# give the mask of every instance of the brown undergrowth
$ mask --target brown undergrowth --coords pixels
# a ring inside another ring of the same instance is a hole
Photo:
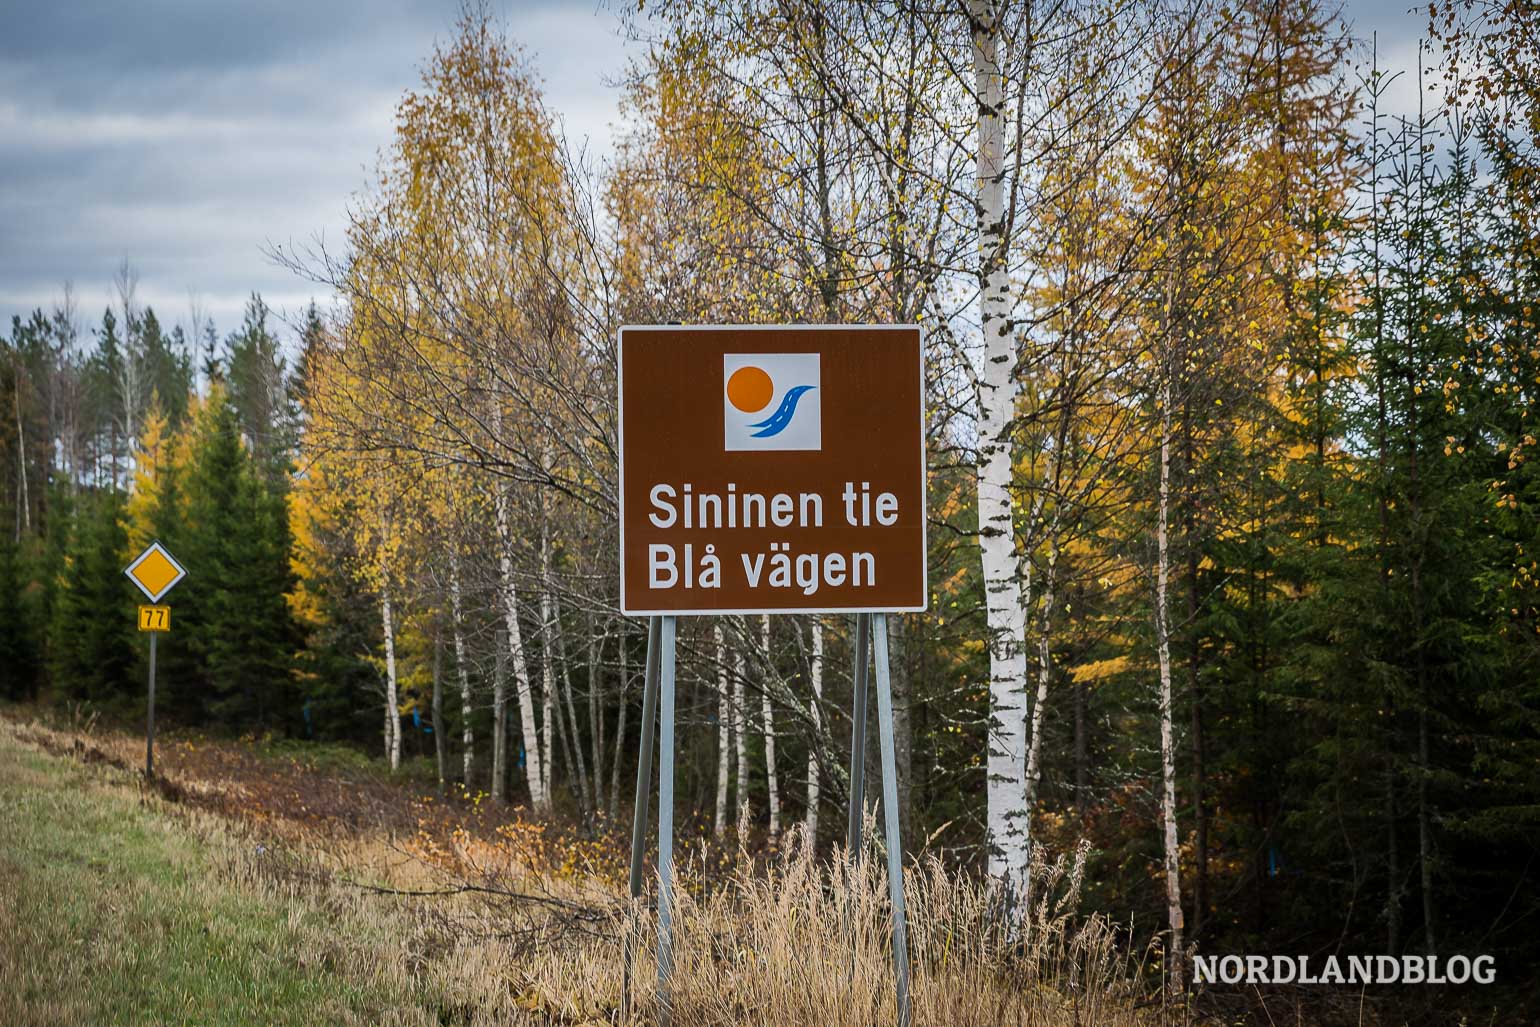
[[[158,779],[151,788],[141,776],[142,741],[126,734],[9,719],[4,729],[28,745],[88,763],[200,837],[224,881],[293,912],[321,910],[335,929],[296,943],[295,960],[413,995],[428,1023],[609,1024],[655,1020],[656,910],[645,900],[634,908],[624,893],[622,831],[557,830],[481,800],[414,793],[375,774],[319,770],[301,758],[275,759],[240,743],[174,738],[157,753]],[[723,860],[709,845],[683,845],[675,923],[675,975],[670,1000],[675,1024],[874,1024],[894,1021],[894,985],[885,861],[875,848],[854,868],[841,852],[820,860],[795,832],[772,858]],[[929,859],[905,872],[916,1025],[1131,1025],[1161,1022],[1140,1000],[1149,987],[1105,920],[1077,910],[1084,849],[1035,866],[1028,910],[1007,930],[994,891]],[[636,943],[634,1000],[626,1017],[624,941]]]

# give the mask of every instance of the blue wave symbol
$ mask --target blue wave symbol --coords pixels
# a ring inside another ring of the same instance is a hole
[[[749,427],[763,429],[753,433],[752,437],[761,438],[777,435],[789,425],[795,413],[798,404],[802,396],[816,387],[809,385],[800,385],[792,388],[787,392],[778,408],[772,416],[762,421],[749,425]]]

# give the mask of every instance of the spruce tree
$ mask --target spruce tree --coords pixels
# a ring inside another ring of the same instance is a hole
[[[124,712],[136,699],[135,609],[140,596],[123,572],[128,541],[122,522],[123,504],[121,494],[108,488],[81,498],[68,545],[65,580],[56,601],[52,628],[53,656],[53,692],[57,698],[95,703]]]
[[[190,648],[207,718],[236,731],[274,723],[276,717],[293,715],[287,699],[295,635],[286,599],[291,575],[288,564],[289,534],[284,494],[269,487],[242,442],[236,412],[223,388],[216,384],[195,421],[184,482],[186,521],[180,532],[189,574],[181,600]]]

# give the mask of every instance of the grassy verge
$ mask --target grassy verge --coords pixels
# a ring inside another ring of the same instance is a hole
[[[612,843],[569,836],[476,800],[443,800],[302,751],[271,751],[261,743],[183,738],[164,747],[164,781],[148,789],[136,773],[140,741],[122,733],[56,729],[0,715],[0,1024],[326,1024],[587,1025],[655,1022],[653,910],[630,907],[617,880]],[[875,850],[857,872],[843,860],[816,860],[793,836],[776,856],[755,861],[684,843],[675,931],[674,1023],[680,1027],[755,1024],[861,1027],[895,1021],[886,882]],[[1147,991],[1104,920],[1075,913],[1084,853],[1036,872],[1038,900],[1008,933],[989,889],[928,862],[907,871],[915,1023],[951,1027],[1146,1027],[1160,1021],[1158,1010],[1139,1007]],[[632,930],[638,946],[633,1007],[626,1017],[622,938]]]
[[[334,973],[324,955],[337,928],[320,909],[232,886],[225,871],[238,838],[203,837],[169,815],[157,799],[140,795],[131,775],[50,756],[23,745],[12,731],[0,728],[0,1023],[15,1025],[138,1024],[306,1024],[422,1022],[420,996],[386,977],[360,978]],[[298,953],[323,955],[307,963]]]

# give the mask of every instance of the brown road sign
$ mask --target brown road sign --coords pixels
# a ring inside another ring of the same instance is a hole
[[[922,350],[918,326],[627,326],[620,331],[620,495],[622,611],[631,615],[923,610],[927,602]]]

